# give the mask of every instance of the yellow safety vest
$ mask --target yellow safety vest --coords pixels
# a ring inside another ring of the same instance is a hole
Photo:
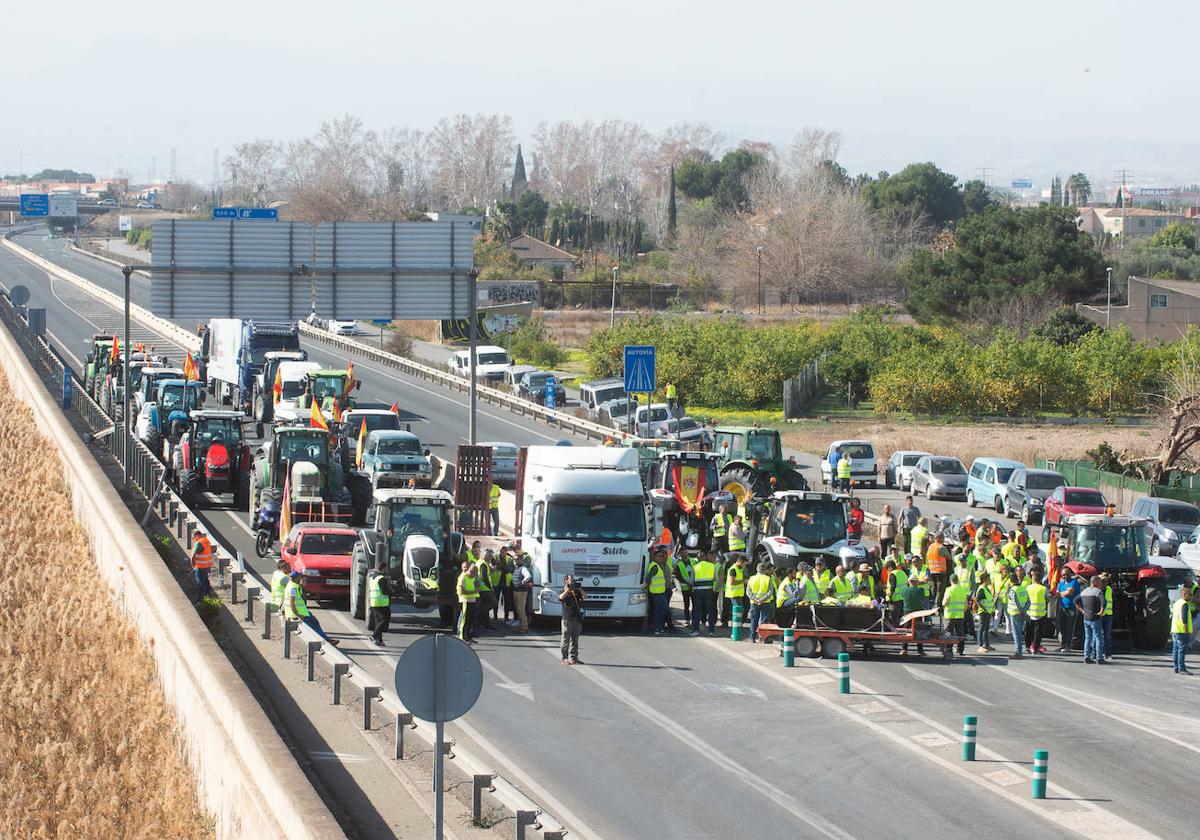
[[[747,583],[750,595],[750,599],[752,603],[768,603],[772,594],[774,583],[773,579],[768,575],[760,573],[751,577]]]
[[[944,614],[946,619],[960,619],[965,617],[968,594],[967,588],[961,584],[955,584],[947,588],[943,597]]]
[[[489,495],[490,509],[498,510],[500,505],[501,492],[499,487],[493,483],[490,488]]]
[[[979,612],[991,615],[994,611],[996,596],[990,586],[982,585],[976,591],[975,599]]]
[[[381,584],[382,574],[373,574],[368,577],[367,598],[369,607],[387,607],[390,603],[390,599],[388,595],[384,593]]]
[[[921,555],[921,545],[928,532],[928,528],[924,526],[918,525],[910,531],[910,538],[909,553],[917,555]]]
[[[666,590],[666,582],[664,573],[661,564],[656,561],[651,561],[647,569],[648,590],[650,594],[665,594]]]
[[[846,606],[861,607],[869,607],[873,606],[872,600],[869,596],[860,594],[850,599],[846,602]]]
[[[741,536],[734,536],[731,531],[728,540],[728,542],[730,551],[744,551],[746,547],[746,543],[744,534]]]
[[[719,513],[713,518],[712,531],[713,536],[717,537],[721,537],[725,536],[729,527],[732,522],[732,515],[725,513]]]
[[[827,568],[822,570],[819,574],[814,574],[814,579],[822,594],[827,591],[833,575],[831,571]]]
[[[464,573],[460,575],[458,582],[458,594],[459,602],[463,604],[476,602],[479,596],[476,579]]]
[[[1172,616],[1171,633],[1176,634],[1191,634],[1193,631],[1192,608],[1190,602],[1182,598],[1178,598],[1172,605]]]
[[[1028,614],[1031,605],[1031,601],[1028,591],[1028,584],[1023,581],[1015,586],[1009,584],[1010,593],[1007,593],[1013,597],[1008,599],[1007,612],[1010,616],[1018,616],[1021,612],[1020,607],[1024,607]]]
[[[490,566],[484,559],[480,559],[476,564],[477,570],[477,574],[475,579],[478,586],[481,591],[491,591],[490,578]]]
[[[271,602],[276,606],[281,608],[283,605],[285,589],[289,581],[288,573],[276,569],[271,578]]]
[[[831,585],[835,591],[835,597],[839,603],[844,603],[850,599],[854,594],[850,581],[844,578],[834,577],[831,581]]]
[[[712,590],[717,570],[716,564],[707,560],[696,561],[692,569],[693,575],[693,588],[697,591],[705,591]]]
[[[1029,599],[1029,615],[1030,619],[1040,619],[1046,617],[1047,613],[1047,587],[1039,583],[1029,584],[1026,589]]]
[[[849,479],[851,476],[851,462],[848,458],[844,457],[837,462],[837,474],[839,479]]]
[[[799,579],[785,579],[779,583],[779,585],[776,597],[776,607],[782,607],[789,600],[800,597],[801,588]]]
[[[284,600],[285,614],[288,619],[295,619],[308,616],[310,614],[305,602],[302,587],[295,582],[289,580],[285,590]]]
[[[821,598],[817,583],[810,577],[806,577],[801,580],[804,589],[802,595],[803,602],[809,604],[818,602]]]
[[[680,588],[681,592],[691,591],[692,586],[691,580],[692,576],[692,564],[690,560],[685,558],[680,558],[675,561],[675,568],[677,573],[676,578]]]
[[[744,596],[745,592],[744,572],[738,566],[733,566],[728,570],[726,579],[725,592],[725,597],[730,598],[740,598]]]
[[[892,588],[892,593],[890,599],[893,602],[899,602],[903,600],[900,591],[907,583],[908,579],[908,575],[903,569],[895,569],[889,573],[889,584]]]
[[[1109,616],[1113,615],[1113,595],[1111,586],[1106,586],[1104,591],[1105,603],[1103,614],[1105,616]]]

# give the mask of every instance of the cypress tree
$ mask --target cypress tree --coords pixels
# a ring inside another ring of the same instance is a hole
[[[528,184],[521,146],[518,143],[510,194],[513,201],[517,201],[521,197],[528,188]]]
[[[675,174],[673,164],[670,168],[670,181],[669,198],[667,212],[668,217],[667,221],[668,233],[668,237],[674,237],[677,227],[677,216],[676,185]]]

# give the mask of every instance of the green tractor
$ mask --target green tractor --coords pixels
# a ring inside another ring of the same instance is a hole
[[[355,401],[349,392],[358,389],[360,383],[355,379],[351,382],[352,372],[346,369],[317,369],[309,372],[306,377],[304,393],[296,400],[297,409],[308,410],[315,398],[322,412],[332,412],[334,398],[338,399],[341,410],[355,407]]]
[[[780,490],[808,490],[808,484],[798,469],[794,459],[783,459],[779,431],[757,427],[730,427],[715,428],[715,447],[719,456],[720,488],[732,494],[739,505],[752,498],[763,499]]]
[[[98,402],[109,365],[111,357],[113,343],[117,340],[115,336],[95,334],[89,342],[89,350],[85,359],[84,380],[85,389],[89,395]]]
[[[346,487],[340,457],[330,448],[334,438],[322,429],[310,427],[283,427],[275,429],[271,440],[256,450],[248,506],[252,528],[258,523],[261,510],[269,499],[288,505],[293,523],[311,521],[348,522],[352,511],[351,496]],[[288,478],[289,499],[282,499],[286,473]]]

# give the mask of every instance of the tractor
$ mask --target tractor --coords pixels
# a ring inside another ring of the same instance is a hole
[[[307,352],[301,351],[272,351],[265,354],[262,372],[255,376],[253,384],[252,409],[255,422],[262,424],[271,424],[274,414],[274,397],[273,388],[280,364],[289,361],[307,361]]]
[[[673,450],[660,452],[656,468],[651,472],[652,482],[648,493],[657,519],[652,533],[658,534],[664,528],[671,533],[673,545],[681,545],[691,552],[712,549],[711,521],[722,504],[727,504],[732,512],[736,507],[733,495],[720,487],[717,464],[720,457],[715,453]]]
[[[755,522],[757,534],[748,541],[748,547],[755,562],[770,561],[780,571],[803,562],[814,562],[817,557],[823,557],[830,568],[841,564],[851,571],[866,559],[866,549],[860,542],[847,537],[846,497],[821,491],[776,491],[769,500],[769,505],[753,503],[754,516],[762,518]]]
[[[202,406],[204,395],[204,387],[202,382],[177,379],[158,380],[153,402],[145,402],[140,409],[135,426],[137,438],[166,463],[171,464],[171,447],[177,444],[190,425],[192,412]]]
[[[140,383],[143,368],[164,364],[165,360],[158,355],[142,351],[136,351],[131,354],[121,353],[118,364],[109,368],[105,377],[100,404],[102,409],[118,423],[124,419],[124,391],[127,386],[131,388],[130,395],[131,403]]]
[[[89,349],[85,358],[84,379],[85,389],[89,395],[98,402],[101,391],[100,384],[104,382],[104,377],[110,362],[113,343],[118,340],[115,336],[109,335],[96,334],[88,341]]]
[[[215,410],[197,410],[190,413],[191,425],[173,451],[173,469],[179,496],[188,507],[194,508],[201,499],[204,492],[215,494],[232,493],[235,508],[240,509],[248,505],[249,487],[250,453],[243,436],[243,414],[237,411]]]
[[[255,454],[248,507],[251,527],[258,521],[260,511],[266,501],[273,499],[286,506],[293,524],[306,521],[348,522],[351,517],[351,496],[346,487],[340,456],[332,451],[333,437],[323,429],[311,427],[283,426],[276,428],[270,441],[262,445]],[[288,499],[283,499],[285,480],[288,486]]]
[[[318,405],[323,412],[332,412],[333,399],[337,398],[341,410],[355,407],[355,402],[350,392],[358,389],[360,383],[356,380],[351,382],[352,373],[345,369],[319,369],[309,371],[305,376],[304,391],[296,401],[296,409],[309,410],[314,399],[318,401]]]
[[[1113,593],[1113,632],[1128,632],[1135,647],[1142,650],[1158,650],[1168,641],[1170,628],[1170,602],[1166,574],[1163,568],[1150,563],[1145,534],[1146,519],[1120,515],[1074,514],[1063,523],[1052,524],[1050,538],[1065,544],[1065,552],[1061,553],[1057,562],[1085,580],[1101,572],[1108,572]]]
[[[794,459],[783,459],[779,431],[752,426],[748,427],[719,427],[715,429],[715,446],[719,456],[720,488],[733,494],[738,505],[752,499],[766,499],[774,492],[784,490],[808,490],[808,484],[798,469]]]
[[[380,489],[373,492],[367,522],[352,552],[350,576],[350,609],[354,617],[361,618],[365,616],[367,571],[383,561],[388,573],[419,610],[437,605],[442,626],[448,627],[453,624],[457,602],[456,584],[460,566],[459,560],[465,549],[462,535],[452,530],[454,504],[451,495],[445,491],[422,489]]]

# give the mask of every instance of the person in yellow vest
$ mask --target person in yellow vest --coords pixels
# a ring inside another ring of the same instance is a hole
[[[1014,651],[1013,658],[1022,658],[1023,652],[1027,650],[1025,639],[1026,626],[1030,605],[1028,590],[1028,583],[1025,577],[1023,568],[1019,567],[1008,571],[1007,577],[1010,583],[1007,589],[1006,598],[1006,609],[1014,645]]]
[[[798,577],[801,589],[801,605],[807,606],[817,603],[822,599],[820,585],[815,578],[813,569],[807,562],[800,565]]]
[[[848,492],[851,487],[852,463],[849,454],[843,451],[837,463],[837,480],[838,488],[844,492]]]
[[[702,625],[707,625],[708,635],[713,636],[717,618],[716,609],[716,587],[718,580],[718,566],[712,561],[710,553],[701,551],[691,567],[691,590],[693,603],[691,635],[698,636]]]
[[[976,622],[977,653],[986,653],[993,650],[990,644],[989,634],[992,618],[996,610],[996,606],[999,601],[996,590],[989,577],[980,582],[974,591],[972,599]]]
[[[316,618],[312,616],[307,606],[302,586],[303,575],[297,571],[292,571],[289,576],[289,582],[285,588],[284,599],[284,614],[287,619],[301,622],[314,630],[326,641],[335,646],[339,644],[338,640],[332,639],[327,635]]]
[[[494,596],[490,584],[491,574],[490,549],[480,555],[477,540],[468,554],[468,558],[473,556],[477,557],[475,562],[476,570],[475,580],[478,591],[478,596],[473,613],[476,634],[489,630],[491,626],[489,616]]]
[[[491,618],[497,620],[499,619],[500,608],[504,586],[505,571],[502,561],[489,549],[485,555],[488,559],[488,582],[492,596],[490,604]]]
[[[680,592],[684,613],[684,625],[690,627],[692,620],[692,568],[695,560],[688,554],[686,549],[681,544],[672,564],[672,573]]]
[[[473,644],[476,640],[476,633],[477,621],[475,613],[479,597],[479,590],[476,577],[478,567],[470,561],[464,561],[461,566],[461,572],[458,578],[456,590],[459,604],[458,629],[458,637],[469,644]]]
[[[734,517],[729,529],[728,536],[729,551],[732,553],[745,553],[747,544],[746,539],[747,535],[743,517],[740,514]]]
[[[958,655],[963,655],[964,651],[966,631],[965,620],[968,600],[970,593],[968,587],[959,581],[956,577],[952,577],[942,596],[941,603],[949,632],[959,638],[957,649]]]
[[[866,585],[861,585],[856,595],[846,601],[846,606],[851,607],[865,607],[874,608],[877,603],[871,598]]]
[[[865,586],[871,599],[876,599],[876,583],[873,571],[873,567],[870,563],[864,562],[859,564],[855,572],[848,573],[847,578],[851,584],[853,592],[857,593],[859,589]]]
[[[213,559],[213,546],[207,534],[202,531],[197,530],[194,535],[192,544],[191,563],[197,590],[196,603],[206,597],[213,597],[213,592],[210,585],[209,576]]]
[[[1171,626],[1174,672],[1178,674],[1191,674],[1186,665],[1186,654],[1193,637],[1193,617],[1197,609],[1192,597],[1193,589],[1192,584],[1184,584],[1180,590],[1180,596],[1171,606]]]
[[[744,554],[730,552],[730,555],[734,562],[726,571],[725,576],[724,595],[725,595],[722,619],[723,628],[732,618],[732,606],[735,601],[741,603],[744,616],[746,605],[745,588],[747,559]]]
[[[760,623],[766,623],[770,617],[768,609],[774,606],[774,580],[768,572],[767,563],[759,563],[756,570],[756,574],[749,578],[746,585],[750,608],[750,639],[752,643],[757,643],[757,630]]]
[[[733,518],[729,511],[728,504],[723,503],[719,507],[718,512],[714,515],[710,526],[713,550],[716,555],[716,562],[720,563],[724,561],[729,550],[728,539],[728,530],[732,522]]]
[[[908,573],[902,562],[898,564],[892,560],[888,560],[892,566],[888,571],[886,591],[886,599],[889,605],[891,623],[896,627],[900,626],[900,620],[904,613],[902,591],[908,584]]]
[[[846,578],[846,570],[844,565],[838,564],[835,575],[830,582],[830,589],[833,593],[835,598],[838,603],[845,604],[854,594],[852,582]]]
[[[1106,571],[1100,573],[1101,585],[1104,591],[1104,611],[1101,619],[1103,655],[1106,660],[1112,659],[1113,596],[1110,574]]]
[[[378,646],[384,645],[383,634],[390,627],[392,579],[387,575],[387,563],[381,560],[367,576],[367,601],[368,613],[367,629],[372,635],[373,642]]]
[[[654,635],[664,635],[666,628],[668,604],[667,595],[667,579],[669,572],[667,565],[667,552],[664,546],[654,546],[649,558],[644,579],[649,601],[649,623]]]
[[[289,578],[290,567],[287,561],[280,559],[277,564],[270,581],[270,589],[271,593],[270,600],[272,604],[276,607],[279,614],[282,614],[284,594]]]
[[[675,416],[675,410],[678,403],[678,393],[676,385],[672,382],[667,384],[665,391],[666,401],[671,416]]]
[[[927,549],[926,540],[928,533],[928,522],[927,518],[922,516],[918,520],[917,524],[910,532],[910,541],[907,547],[908,553],[924,558]]]
[[[1029,598],[1029,625],[1026,629],[1026,648],[1028,653],[1045,654],[1046,650],[1041,644],[1045,627],[1045,621],[1047,617],[1047,588],[1038,578],[1034,577],[1029,580],[1026,590]]]
[[[909,583],[922,589],[925,594],[926,602],[929,603],[930,583],[930,577],[928,568],[921,555],[914,555],[909,570]]]
[[[490,532],[492,536],[497,536],[500,532],[500,508],[501,492],[499,486],[493,482],[490,486],[489,491],[489,509],[490,523],[491,527]]]
[[[821,593],[827,592],[833,575],[831,570],[826,565],[823,557],[818,557],[815,562],[815,567],[812,572],[813,579]]]
[[[785,577],[778,583],[776,598],[776,611],[786,608],[791,610],[800,604],[803,592],[803,587],[800,580],[797,576],[797,568],[790,567],[786,570]]]

